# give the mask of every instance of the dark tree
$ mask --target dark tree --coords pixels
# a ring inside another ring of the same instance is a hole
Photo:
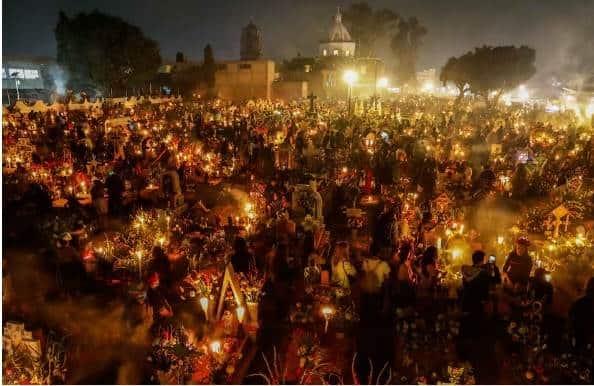
[[[179,51],[176,54],[176,63],[181,63],[185,62],[185,58],[183,52]]]
[[[146,37],[139,28],[130,24],[119,18],[94,11],[90,13],[82,13],[70,18],[61,11],[55,31],[57,46],[57,60],[68,72],[70,77],[69,86],[74,89],[89,88],[97,88],[104,93],[111,89],[117,93],[128,87],[143,87],[147,81],[153,78],[161,62],[158,46],[156,42]]]
[[[466,92],[470,91],[469,62],[465,57],[467,54],[459,58],[451,57],[441,71],[440,76],[440,80],[444,86],[448,83],[454,84],[458,89],[459,93],[455,103],[457,103],[461,100]]]
[[[398,20],[398,15],[389,9],[373,10],[366,2],[352,3],[349,8],[344,11],[343,18],[350,32],[353,39],[357,44],[357,48],[358,56],[373,56],[376,42],[385,36],[396,27]]]
[[[391,47],[396,57],[398,63],[396,72],[399,79],[403,84],[416,82],[416,63],[418,55],[418,48],[420,47],[422,38],[427,32],[426,28],[421,25],[415,17],[412,17],[407,20],[401,19],[398,24],[398,31],[393,37],[391,43]]]
[[[501,46],[495,47],[483,46],[458,58],[451,58],[441,71],[440,80],[445,83],[450,82],[454,83],[459,89],[464,90],[466,83],[474,94],[484,97],[487,104],[496,103],[504,92],[514,89],[531,78],[536,71],[535,64],[535,50],[526,46],[517,47],[513,46]]]
[[[209,43],[204,49],[204,59],[203,68],[204,80],[208,89],[208,90],[212,91],[215,85],[215,79],[216,65],[212,48]]]
[[[398,31],[393,37],[391,43],[391,47],[396,56],[398,62],[397,71],[398,78],[403,84],[416,82],[416,63],[419,49],[423,36],[427,34],[427,29],[419,23],[416,17],[410,17],[408,20],[400,19],[398,26]]]

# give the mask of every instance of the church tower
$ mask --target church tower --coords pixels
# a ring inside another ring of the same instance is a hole
[[[329,30],[327,39],[320,42],[319,47],[319,55],[323,57],[334,56],[353,57],[355,54],[356,44],[352,39],[349,32],[342,22],[342,15],[339,7],[336,14],[333,19],[333,22]]]
[[[262,55],[262,37],[260,29],[250,20],[250,23],[242,29],[240,45],[240,60],[256,60],[261,59]]]

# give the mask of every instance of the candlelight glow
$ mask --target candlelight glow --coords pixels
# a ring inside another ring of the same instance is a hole
[[[379,78],[377,82],[377,87],[382,88],[387,88],[389,84],[389,82],[388,78],[384,77],[380,78]]]
[[[221,349],[221,343],[219,340],[215,340],[210,343],[210,349],[212,353],[220,353]]]
[[[207,315],[208,313],[209,299],[206,297],[201,297],[199,301],[202,309],[205,314]]]
[[[359,76],[357,72],[353,70],[346,70],[343,75],[343,80],[350,86],[354,85],[358,80]]]
[[[245,309],[243,306],[239,306],[236,308],[236,312],[237,316],[239,322],[242,323],[244,318],[245,313]]]

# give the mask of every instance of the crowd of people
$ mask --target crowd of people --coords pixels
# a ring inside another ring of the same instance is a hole
[[[129,238],[141,212],[161,210],[168,215],[166,228],[150,228],[142,237],[151,237],[150,243],[135,241],[126,281],[144,294],[132,302],[130,318],[142,323],[142,303],[152,308],[151,333],[155,337],[175,319],[198,331],[205,318],[197,322],[183,302],[199,289],[192,285],[210,263],[218,262],[221,275],[228,263],[240,280],[262,283],[259,319],[262,352],[283,344],[285,323],[297,312],[293,305],[317,304],[309,296],[322,288],[332,288],[338,300],[322,306],[323,328],[306,327],[322,337],[333,331],[347,333],[348,355],[357,353],[351,381],[372,376],[385,383],[387,372],[377,374],[384,364],[402,376],[400,383],[445,381],[443,371],[459,383],[477,379],[481,383],[542,381],[591,382],[594,317],[593,241],[594,199],[594,133],[588,122],[580,122],[572,111],[549,113],[539,105],[482,106],[477,102],[416,95],[402,95],[390,100],[359,103],[352,113],[343,101],[293,102],[251,101],[239,104],[218,100],[195,100],[125,106],[106,102],[100,109],[22,113],[6,111],[3,119],[4,241],[11,249],[27,248],[33,234],[42,242],[44,265],[56,271],[55,296],[75,299],[85,293],[124,296],[105,283],[121,275],[104,241],[116,232]],[[11,295],[9,276],[17,258],[4,254],[5,317],[34,318]],[[353,304],[354,323],[339,323],[342,304]],[[421,325],[437,325],[444,320],[461,326],[452,330],[421,330]],[[454,362],[472,375],[462,380],[447,372]],[[428,351],[418,341],[430,341],[444,356],[423,357]],[[550,359],[573,355],[569,371]],[[513,326],[539,325],[528,334],[514,332]],[[348,371],[338,365],[333,371],[344,376]],[[506,359],[514,370],[504,375]]]

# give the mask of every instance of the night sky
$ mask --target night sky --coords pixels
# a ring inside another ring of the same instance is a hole
[[[180,49],[190,59],[201,60],[203,47],[209,42],[213,45],[216,59],[232,59],[238,57],[240,29],[252,18],[263,31],[265,56],[277,59],[293,57],[299,52],[303,55],[315,55],[317,42],[324,36],[337,6],[347,7],[349,2],[338,0],[172,0],[168,1],[158,0],[3,0],[3,55],[32,55],[55,56],[56,46],[53,31],[59,10],[63,8],[69,14],[96,9],[122,18],[142,28],[146,35],[156,40],[160,45],[163,58],[170,61]],[[374,7],[388,7],[403,16],[417,16],[429,31],[420,55],[418,68],[440,67],[451,55],[459,55],[478,45],[487,44],[528,44],[536,49],[538,73],[542,75],[559,70],[565,62],[571,45],[594,42],[594,0],[378,0],[367,2]],[[379,56],[389,59],[389,50],[386,44],[379,46]]]

